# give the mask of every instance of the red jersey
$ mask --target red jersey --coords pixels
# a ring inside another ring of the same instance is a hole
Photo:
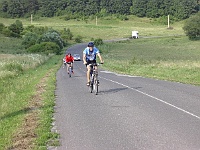
[[[66,62],[68,63],[69,62],[73,62],[74,60],[74,58],[72,56],[68,55],[66,55]]]

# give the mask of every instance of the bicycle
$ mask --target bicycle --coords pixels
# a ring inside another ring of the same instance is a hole
[[[98,93],[98,88],[99,90],[98,86],[99,88],[98,72],[96,71],[95,66],[99,66],[99,64],[89,64],[91,68],[90,71],[90,77],[89,90],[91,94],[93,91],[94,91],[97,96]]]
[[[71,67],[72,63],[70,63],[68,67],[68,74],[70,78],[72,74],[72,65]]]

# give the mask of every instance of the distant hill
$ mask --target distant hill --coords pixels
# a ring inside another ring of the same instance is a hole
[[[135,15],[139,17],[145,17],[156,18],[164,16],[170,15],[179,20],[185,19],[196,13],[200,10],[200,0],[156,0],[158,1],[152,0],[94,0],[52,0],[17,0],[19,1],[11,0],[0,0],[0,16],[9,18],[16,17],[26,17],[31,15],[29,14],[35,14],[39,16],[47,17],[60,16],[66,15],[66,19],[79,18],[94,15],[101,17],[112,14],[117,14],[122,17],[128,15]]]

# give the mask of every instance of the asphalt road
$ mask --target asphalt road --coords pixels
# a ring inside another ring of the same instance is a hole
[[[118,74],[99,69],[100,85],[99,94],[97,95],[90,93],[86,85],[86,68],[81,60],[74,63],[74,70],[75,74],[70,78],[68,76],[65,68],[60,68],[57,74],[57,88],[55,92],[56,96],[55,119],[55,123],[54,130],[61,134],[60,140],[61,146],[53,149],[62,150],[200,150],[200,87],[178,83],[157,80],[135,76],[128,76]],[[80,44],[68,49],[72,54],[79,53],[82,57],[82,52],[86,45],[87,44]]]

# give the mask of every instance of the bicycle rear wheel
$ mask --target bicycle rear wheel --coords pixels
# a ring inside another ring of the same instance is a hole
[[[91,94],[93,91],[93,86],[94,86],[93,82],[90,82],[89,90]]]
[[[69,77],[71,77],[72,71],[71,72],[71,68],[70,66],[68,72],[69,70]]]

